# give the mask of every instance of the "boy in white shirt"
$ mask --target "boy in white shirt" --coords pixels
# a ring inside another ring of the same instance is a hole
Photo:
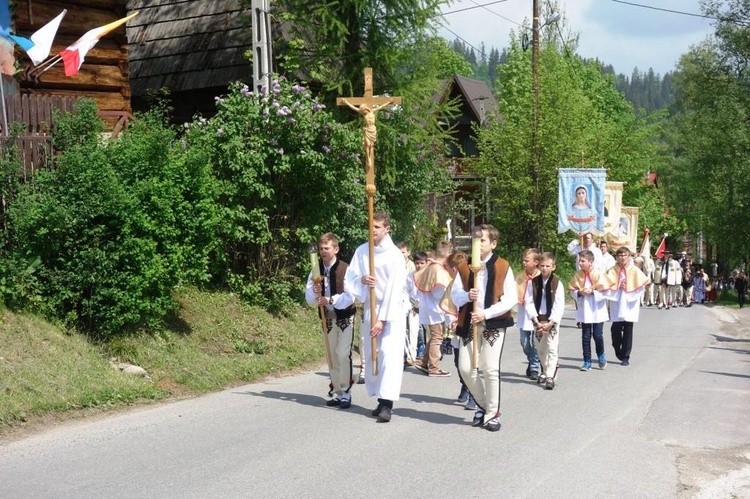
[[[603,325],[609,318],[606,303],[606,296],[600,291],[595,288],[601,275],[594,267],[594,254],[586,249],[578,254],[578,261],[580,269],[569,282],[568,287],[570,294],[577,304],[576,320],[582,324],[582,336],[583,362],[580,371],[589,371],[591,367],[591,339],[593,335],[600,370],[607,366],[603,336]]]
[[[545,389],[554,390],[558,363],[559,330],[558,328],[564,312],[565,302],[565,293],[563,285],[557,277],[553,275],[556,265],[555,257],[552,253],[546,252],[540,256],[539,267],[540,275],[532,279],[532,284],[527,291],[525,302],[525,311],[535,327],[535,334],[542,372],[539,377],[538,383],[543,384]]]

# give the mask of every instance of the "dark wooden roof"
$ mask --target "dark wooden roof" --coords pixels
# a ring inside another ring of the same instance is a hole
[[[453,86],[457,87],[464,97],[473,112],[475,121],[482,123],[482,103],[484,106],[484,116],[485,118],[497,112],[499,108],[498,103],[491,90],[487,84],[480,80],[471,79],[463,76],[455,75],[452,82]]]
[[[242,6],[238,0],[129,0],[128,11],[139,10],[139,15],[128,24],[127,31],[129,43],[130,79],[133,96],[144,96],[149,89],[170,88],[172,93],[217,87],[226,87],[230,82],[240,80],[250,82],[253,68],[244,53],[252,48],[252,32],[250,28],[250,9]]]

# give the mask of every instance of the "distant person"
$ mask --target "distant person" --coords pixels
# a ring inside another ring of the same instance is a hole
[[[744,308],[745,298],[746,300],[747,284],[747,279],[745,273],[741,271],[735,280],[734,286],[737,293],[738,299],[739,308]]]

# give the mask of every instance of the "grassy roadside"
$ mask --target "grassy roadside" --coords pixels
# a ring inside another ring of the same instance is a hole
[[[258,308],[245,305],[233,295],[187,289],[178,298],[182,308],[164,330],[154,335],[138,335],[118,339],[106,344],[93,344],[80,335],[67,333],[36,317],[3,310],[0,326],[0,436],[6,436],[52,422],[119,409],[132,405],[180,397],[193,396],[292,370],[323,360],[324,354],[321,333],[312,308],[300,307],[283,317],[273,316]],[[123,373],[109,366],[110,359],[137,365],[147,370],[151,380]]]

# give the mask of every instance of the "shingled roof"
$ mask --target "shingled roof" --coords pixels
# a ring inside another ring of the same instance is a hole
[[[496,112],[499,106],[497,101],[488,85],[484,81],[468,78],[463,76],[455,75],[452,82],[456,86],[460,89],[472,111],[477,122],[482,122],[482,119],[487,117]],[[484,107],[484,116],[482,113],[482,102]]]
[[[129,0],[128,10],[141,12],[128,24],[127,35],[130,43],[129,52],[131,89],[134,97],[144,96],[149,89],[169,88],[173,93],[217,87],[226,87],[230,82],[240,80],[249,82],[252,77],[252,67],[244,53],[252,48],[251,9],[240,4],[239,0],[214,0],[206,1],[184,0]]]

